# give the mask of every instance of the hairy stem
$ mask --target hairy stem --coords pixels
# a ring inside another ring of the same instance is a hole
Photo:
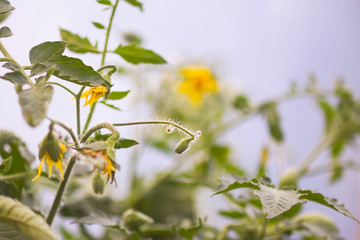
[[[170,125],[182,131],[187,134],[193,139],[194,139],[197,134],[198,133],[193,133],[180,125],[171,121],[157,120],[152,120],[150,121],[140,121],[121,123],[114,123],[111,125],[116,126],[122,126],[141,125]]]
[[[11,62],[16,65],[19,69],[19,70],[26,78],[29,85],[34,86],[34,84],[26,73],[22,66],[14,59],[12,57],[10,54],[0,41],[0,50],[9,62]]]
[[[103,122],[91,128],[85,133],[83,135],[80,140],[80,143],[84,143],[94,132],[99,130],[105,128],[109,130],[114,134],[115,134],[119,135],[117,137],[120,135],[118,131],[114,126],[113,124],[105,122]]]
[[[53,202],[50,211],[46,220],[49,225],[51,226],[52,223],[59,207],[61,202],[61,199],[65,190],[66,185],[70,177],[71,172],[76,162],[76,158],[77,156],[75,153],[70,159],[68,163],[64,174],[64,178],[60,183],[57,190],[54,201]]]

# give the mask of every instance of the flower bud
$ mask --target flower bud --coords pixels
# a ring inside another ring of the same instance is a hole
[[[181,140],[175,148],[175,153],[180,154],[184,153],[185,151],[189,149],[190,145],[190,144],[193,140],[193,138],[186,138],[182,140]]]
[[[96,171],[96,172],[93,177],[92,182],[92,186],[95,194],[101,194],[99,195],[103,194],[104,188],[105,183],[99,171]]]

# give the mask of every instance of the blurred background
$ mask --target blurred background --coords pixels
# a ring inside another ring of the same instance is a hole
[[[279,1],[197,0],[154,0],[144,2],[144,12],[121,1],[115,19],[109,47],[114,48],[123,40],[122,36],[129,32],[138,34],[143,40],[143,46],[158,53],[168,61],[166,68],[174,68],[187,62],[206,64],[214,73],[219,83],[234,92],[247,94],[255,103],[273,98],[287,91],[293,81],[303,87],[311,75],[315,76],[321,88],[333,88],[336,78],[342,78],[358,99],[360,91],[360,0]],[[60,40],[59,27],[63,28],[83,36],[88,36],[93,44],[96,38],[103,47],[104,33],[94,28],[91,21],[107,24],[108,14],[95,1],[83,0],[36,0],[30,1],[10,0],[16,9],[4,24],[10,27],[15,36],[1,40],[14,58],[24,65],[29,65],[28,52],[32,47],[42,42]],[[278,179],[280,173],[291,167],[297,167],[296,163],[304,158],[323,133],[323,118],[313,101],[299,99],[280,105],[280,112],[286,141],[277,148],[283,160],[271,159],[269,174],[272,179]],[[6,129],[22,137],[30,149],[36,154],[37,146],[47,131],[47,121],[35,128],[31,128],[24,122],[13,85],[6,81],[0,81],[0,129]],[[231,130],[221,140],[235,147],[232,154],[236,162],[250,171],[257,166],[253,159],[257,159],[262,146],[271,140],[261,119],[256,118]],[[300,183],[301,188],[321,191],[324,195],[336,198],[358,217],[360,216],[359,173],[354,171],[347,171],[339,182],[330,185],[327,177],[322,175],[308,178]],[[116,122],[157,118],[145,104],[134,105],[142,92],[135,88],[128,98],[118,104],[122,111],[118,112],[99,106],[93,124],[103,121]],[[49,117],[60,120],[75,129],[75,104],[70,95],[57,87],[49,109]],[[324,211],[333,217],[345,239],[358,239],[360,232],[360,228],[356,222],[338,213],[310,203],[306,205],[306,209]],[[121,151],[117,154],[123,169],[117,174],[118,188],[108,187],[120,196],[124,195],[129,191],[127,169],[130,164],[130,152]],[[150,150],[149,154],[160,160],[154,162],[144,161],[139,171],[150,175],[166,165],[172,165],[162,155]],[[120,75],[113,79],[117,91],[132,90],[136,84],[128,77]],[[99,57],[89,54],[80,56],[66,51],[67,55],[81,57],[85,63],[98,69],[100,62]],[[137,139],[141,144],[141,129],[127,128],[121,130],[124,136]],[[144,88],[155,85],[160,81],[161,75],[155,74],[142,78]],[[107,62],[116,64],[125,68],[129,66],[116,56],[108,56]],[[345,153],[350,158],[357,161],[360,154],[359,147]],[[129,68],[135,76],[137,71],[148,70],[149,66],[141,65]],[[87,117],[88,108],[83,108],[82,113],[83,120]],[[322,155],[319,163],[327,157]],[[160,72],[162,67],[153,68]]]

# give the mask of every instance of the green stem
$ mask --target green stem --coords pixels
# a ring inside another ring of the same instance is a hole
[[[85,133],[83,135],[80,140],[80,143],[84,143],[94,132],[104,128],[106,128],[112,132],[113,134],[117,134],[113,137],[116,138],[118,138],[120,135],[118,131],[114,126],[113,124],[105,122],[98,124],[91,128]]]
[[[10,58],[0,58],[0,62],[7,62],[11,61]]]
[[[259,240],[263,240],[266,234],[266,230],[268,222],[268,219],[266,217],[266,215],[262,225],[261,230],[259,237]]]
[[[34,177],[32,176],[37,175],[33,172],[35,171],[25,171],[27,172],[22,172],[13,174],[0,176],[0,180],[3,181],[11,181],[18,180],[20,179]]]
[[[67,91],[72,95],[73,95],[74,98],[76,98],[76,94],[68,88],[61,84],[56,82],[47,82],[47,84],[49,84],[56,85],[61,87]]]
[[[104,69],[103,67],[107,67],[109,66],[104,66],[107,52],[108,43],[110,35],[112,25],[114,17],[119,1],[120,0],[116,0],[115,4],[113,6],[112,12],[110,17],[108,25],[107,30],[104,47],[102,54],[101,64],[101,68],[97,71],[100,71]],[[94,113],[96,105],[96,101],[91,107],[90,111],[87,118],[84,128],[82,132],[84,134],[87,130],[88,128]]]
[[[77,138],[71,128],[70,128],[64,124],[58,121],[53,120],[49,118],[49,119],[52,123],[60,126],[68,132],[75,143],[75,146],[77,147],[81,146],[80,145]]]
[[[26,73],[22,66],[14,59],[12,57],[7,50],[0,41],[0,50],[3,54],[8,60],[8,61],[13,63],[14,64],[18,67],[20,72],[26,77],[28,84],[34,87],[34,84]]]
[[[85,86],[83,86],[80,90],[76,96],[76,112],[77,128],[77,134],[79,138],[81,134],[81,128],[80,107],[80,100],[82,93],[85,88]]]
[[[87,130],[90,124],[93,114],[95,110],[95,107],[97,103],[96,102],[90,107],[90,111],[87,118],[84,128],[82,132],[83,135]]]
[[[332,137],[328,136],[326,136],[313,148],[307,156],[302,162],[302,165],[297,174],[299,178],[308,172],[310,166],[321,152],[328,146],[331,141]]]
[[[193,139],[197,136],[197,133],[193,133],[182,126],[176,123],[170,121],[158,120],[153,120],[151,121],[140,121],[121,123],[114,123],[111,125],[116,126],[121,126],[140,125],[169,125],[173,126],[178,129],[179,129],[187,134]]]
[[[116,0],[115,4],[113,6],[112,12],[110,17],[109,22],[107,29],[106,37],[104,47],[102,54],[101,65],[102,67],[105,63],[105,59],[107,51],[108,43],[110,34],[113,21],[114,16],[119,2],[119,0]]]
[[[60,205],[62,196],[65,190],[66,185],[70,177],[71,172],[76,162],[76,159],[77,155],[73,155],[70,159],[68,163],[64,174],[64,178],[60,183],[57,190],[56,195],[51,207],[50,211],[46,220],[49,225],[51,226],[52,223],[59,207]]]

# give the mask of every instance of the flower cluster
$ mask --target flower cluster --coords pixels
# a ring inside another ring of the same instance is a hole
[[[67,149],[65,145],[60,142],[53,134],[52,132],[49,132],[45,138],[43,140],[39,146],[39,157],[41,160],[41,162],[38,168],[38,172],[36,177],[31,181],[33,181],[37,180],[40,176],[42,171],[42,167],[44,162],[47,164],[49,173],[48,174],[50,179],[52,172],[53,164],[58,169],[60,173],[61,179],[63,179],[63,155],[66,150]]]
[[[192,66],[181,69],[180,73],[184,79],[181,83],[178,89],[178,92],[188,95],[192,103],[196,103],[201,101],[205,93],[217,92],[218,90],[217,82],[216,81],[210,70],[205,67],[201,66]]]

